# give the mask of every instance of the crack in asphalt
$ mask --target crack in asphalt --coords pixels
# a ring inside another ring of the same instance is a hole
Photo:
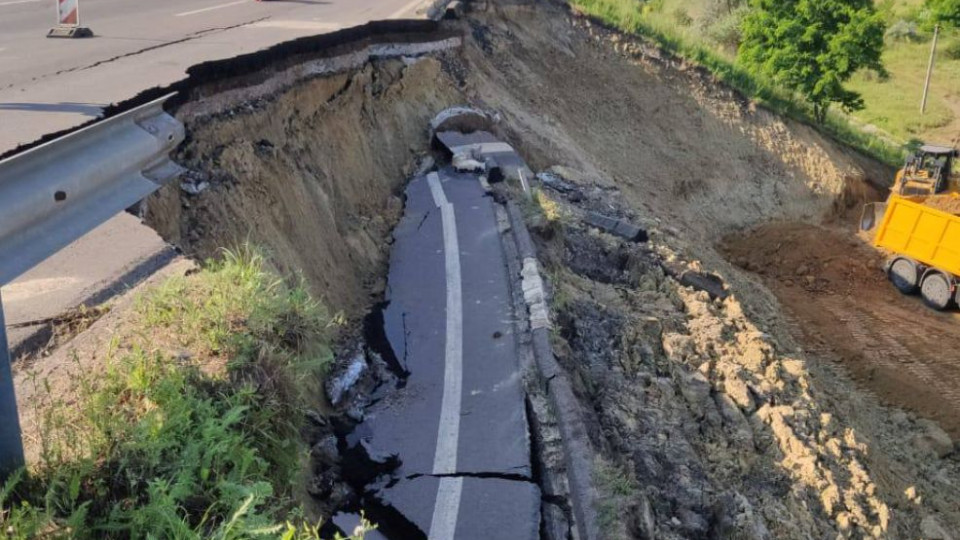
[[[424,215],[419,223],[417,227],[417,231],[421,231],[420,230],[427,219],[428,219],[432,212],[432,210],[428,210]]]
[[[425,477],[442,478],[466,478],[489,479],[496,479],[519,482],[535,484],[534,480],[527,476],[520,474],[497,472],[454,472],[456,473],[433,474],[418,473],[409,475],[405,479],[412,480]]]
[[[407,322],[407,312],[405,311],[401,313],[401,319],[403,331],[404,343],[404,349],[402,366],[405,371],[409,373],[410,371],[408,366],[409,346],[409,339],[411,331],[408,329]]]
[[[29,80],[30,83],[69,73],[83,71],[97,67],[101,65],[114,62],[124,58],[138,55],[155,50],[182,43],[203,37],[209,34],[230,30],[268,20],[272,16],[266,16],[232,25],[204,29],[188,34],[182,38],[162,43],[127,53],[115,56],[86,65],[60,70],[56,72],[35,77]],[[12,88],[20,83],[14,83],[1,88],[5,90]]]

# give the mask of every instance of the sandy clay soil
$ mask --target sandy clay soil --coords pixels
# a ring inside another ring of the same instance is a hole
[[[774,223],[761,226],[747,233],[728,236],[723,246],[731,261],[742,268],[758,273],[786,308],[793,324],[793,332],[809,352],[829,358],[843,365],[861,387],[873,392],[886,402],[901,406],[937,421],[955,437],[960,434],[960,315],[954,310],[942,313],[927,308],[919,298],[902,295],[888,282],[882,268],[884,256],[847,229],[796,223]]]

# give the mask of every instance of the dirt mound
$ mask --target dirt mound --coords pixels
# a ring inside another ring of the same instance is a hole
[[[938,195],[929,197],[924,200],[925,205],[938,210],[951,214],[960,215],[960,197],[952,195]]]
[[[882,270],[884,259],[882,255],[857,237],[835,229],[799,223],[777,223],[764,225],[745,233],[735,233],[727,237],[721,244],[721,248],[731,262],[746,270],[757,273],[787,288],[794,288],[815,294],[852,296],[881,287],[888,287],[887,280]]]
[[[905,407],[937,420],[955,436],[960,435],[960,392],[956,383],[960,368],[960,337],[956,333],[957,315],[938,313],[926,308],[918,298],[903,297],[888,282],[882,268],[883,256],[847,231],[804,224],[766,224],[748,233],[729,236],[723,246],[731,261],[745,269],[760,274],[793,316],[808,348],[815,352],[829,353],[858,380],[888,402]]]

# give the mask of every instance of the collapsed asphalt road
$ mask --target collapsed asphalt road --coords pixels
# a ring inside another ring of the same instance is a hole
[[[408,186],[405,214],[395,231],[384,321],[388,340],[407,375],[405,385],[367,410],[365,420],[348,439],[352,445],[362,445],[371,455],[395,454],[400,464],[374,495],[391,516],[381,522],[380,532],[388,538],[423,538],[440,539],[539,538],[540,490],[533,480],[530,443],[507,267],[494,207],[477,175],[460,173],[447,168],[415,178]],[[376,510],[369,516],[377,522]]]

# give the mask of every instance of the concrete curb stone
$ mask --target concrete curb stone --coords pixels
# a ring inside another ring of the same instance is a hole
[[[535,325],[531,321],[535,362],[557,418],[562,436],[572,505],[575,518],[575,526],[581,540],[596,540],[600,538],[596,507],[598,492],[593,480],[594,452],[590,444],[579,404],[565,371],[560,367],[552,351],[549,325]],[[507,210],[520,258],[525,262],[530,259],[536,261],[536,251],[520,211],[514,202],[507,201]],[[532,308],[538,304],[528,304],[528,308]]]

